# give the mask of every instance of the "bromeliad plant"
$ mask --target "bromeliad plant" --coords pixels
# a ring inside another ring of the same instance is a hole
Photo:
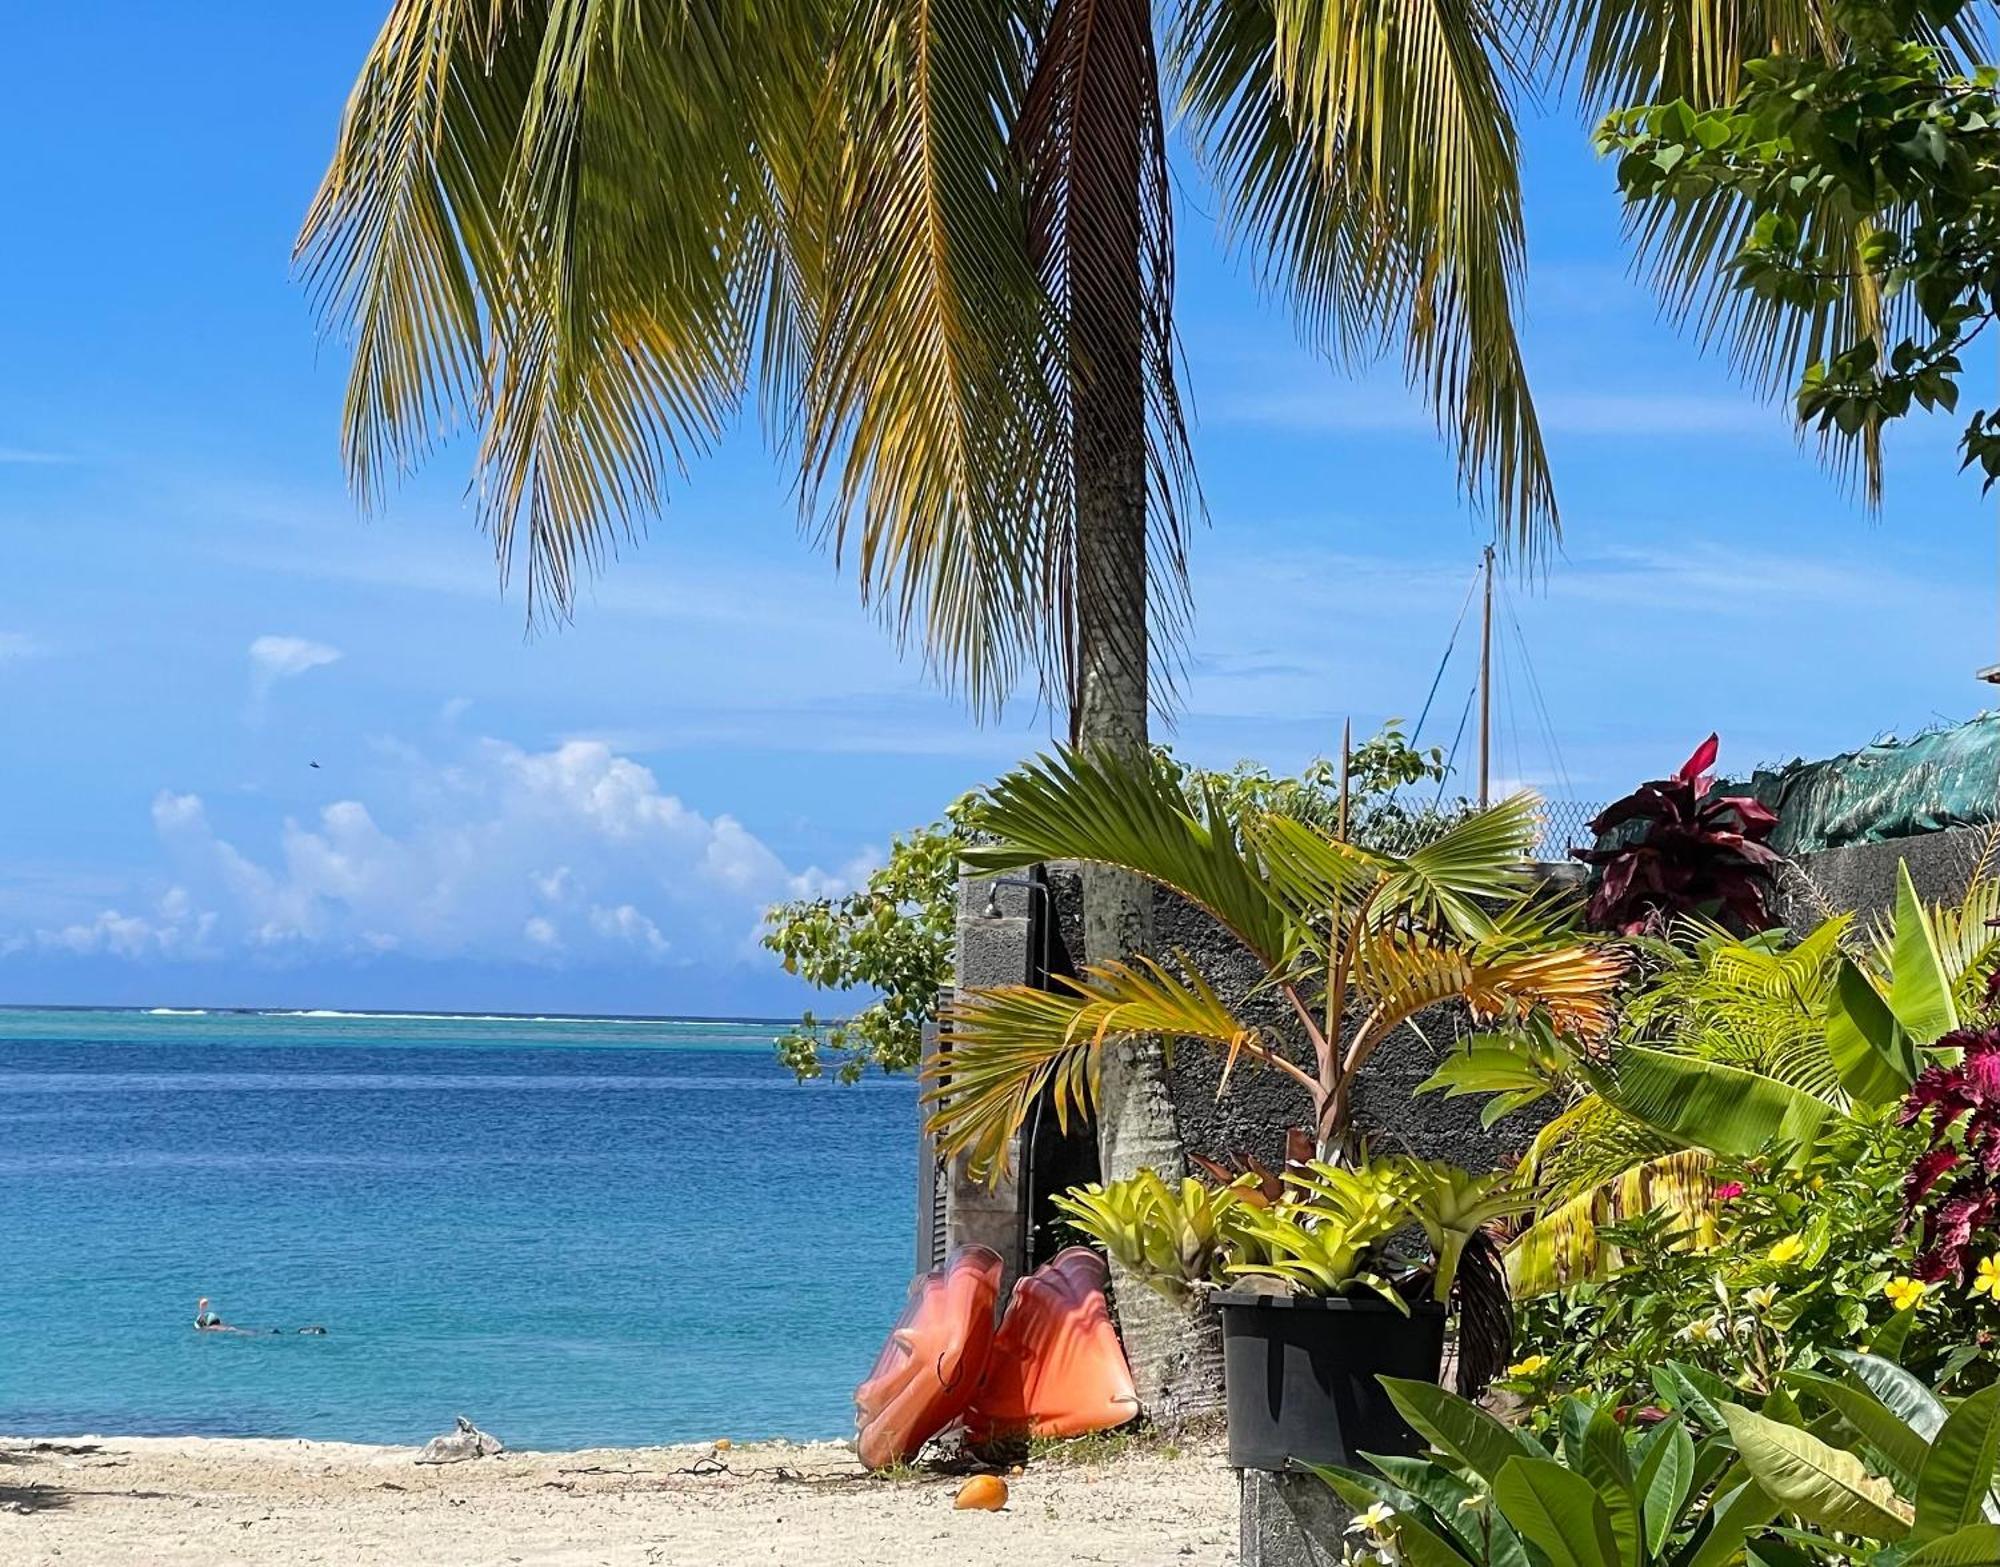
[[[1263,986],[1284,996],[1312,1050],[1310,1067],[1293,1059],[1282,1038],[1242,1017],[1186,954],[1094,964],[1053,991],[1017,986],[970,991],[944,1017],[944,1038],[926,1095],[940,1152],[997,1173],[1031,1108],[1048,1091],[1061,1121],[1092,1109],[1100,1055],[1107,1044],[1150,1036],[1203,1043],[1226,1055],[1223,1079],[1245,1057],[1293,1078],[1309,1099],[1317,1151],[1333,1159],[1348,1153],[1355,1074],[1397,1029],[1439,1003],[1459,1001],[1478,1019],[1523,1023],[1537,1015],[1581,1049],[1607,1029],[1621,957],[1574,935],[1572,908],[1533,892],[1527,857],[1537,837],[1535,798],[1525,794],[1456,822],[1427,844],[1400,856],[1356,846],[1332,828],[1233,801],[1149,758],[1071,751],[1027,765],[994,785],[975,818],[987,840],[962,856],[968,871],[990,875],[1053,860],[1084,861],[1136,873],[1200,906],[1263,967]]]
[[[1711,770],[1718,752],[1719,738],[1712,733],[1671,777],[1647,783],[1608,807],[1589,825],[1600,841],[1611,835],[1611,845],[1571,851],[1596,872],[1587,918],[1596,929],[1632,934],[1658,928],[1676,917],[1698,915],[1742,932],[1762,930],[1770,924],[1767,906],[1773,871],[1782,858],[1765,843],[1777,822],[1775,814],[1755,798],[1714,794]]]
[[[1267,1198],[1250,1175],[1217,1189],[1190,1177],[1174,1188],[1148,1168],[1123,1181],[1077,1188],[1053,1199],[1075,1229],[1099,1243],[1125,1269],[1170,1299],[1183,1302],[1194,1292],[1228,1283],[1260,1283],[1278,1290],[1321,1297],[1373,1292],[1405,1312],[1419,1299],[1458,1305],[1460,1389],[1476,1393],[1507,1363],[1513,1347],[1513,1323],[1492,1226],[1524,1209],[1529,1199],[1503,1174],[1477,1175],[1441,1162],[1402,1157],[1365,1158],[1340,1165],[1315,1160],[1286,1167],[1277,1199]],[[1429,1253],[1405,1252],[1398,1243],[1414,1229],[1425,1235]]]
[[[1840,1561],[1891,1567],[1968,1567],[2000,1561],[2000,1531],[1993,1494],[2000,1443],[2000,1387],[1991,1387],[1949,1408],[1928,1386],[1884,1356],[1850,1355],[1836,1375],[1803,1373],[1752,1408],[1718,1380],[1677,1362],[1658,1366],[1644,1408],[1615,1397],[1566,1403],[1554,1449],[1434,1385],[1383,1379],[1397,1409],[1434,1449],[1431,1458],[1372,1458],[1379,1475],[1324,1468],[1320,1474],[1358,1511],[1354,1528],[1383,1556],[1428,1567],[1517,1567],[1533,1561],[1572,1567],[1723,1567],[1739,1561],[1773,1567]]]

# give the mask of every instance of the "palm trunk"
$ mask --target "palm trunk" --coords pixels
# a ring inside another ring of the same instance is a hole
[[[1089,167],[1073,171],[1069,238],[1072,249],[1071,341],[1077,348],[1075,419],[1077,685],[1072,708],[1072,739],[1078,746],[1142,754],[1148,746],[1147,433],[1143,354],[1144,306],[1140,251],[1142,126],[1089,124],[1096,103],[1080,103],[1076,156]],[[1183,1306],[1128,1280],[1115,1304],[1141,1399],[1152,1418],[1171,1423],[1221,1408],[1220,1356],[1212,1306],[1198,1296]],[[1104,1050],[1097,1124],[1102,1176],[1115,1181],[1149,1165],[1171,1181],[1185,1172],[1185,1157],[1158,1039],[1141,1039]],[[1111,868],[1089,867],[1082,878],[1086,957],[1096,963],[1150,950],[1153,940],[1152,888],[1145,880]],[[1149,0],[1100,0],[1100,8],[1121,7],[1129,13],[1092,28],[1097,47],[1132,49],[1132,59],[1092,61],[1093,69],[1129,80],[1151,80]]]

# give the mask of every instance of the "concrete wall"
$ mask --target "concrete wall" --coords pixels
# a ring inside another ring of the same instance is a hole
[[[1803,856],[1780,873],[1776,906],[1781,922],[1796,930],[1807,930],[1835,911],[1853,910],[1868,921],[1893,909],[1899,860],[1907,864],[1917,894],[1929,903],[1956,902],[1963,894],[1993,835],[1988,828],[1964,828],[1890,840],[1884,843],[1855,845]]]

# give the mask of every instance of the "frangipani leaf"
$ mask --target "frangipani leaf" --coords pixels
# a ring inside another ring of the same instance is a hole
[[[1884,1479],[1870,1475],[1857,1457],[1820,1441],[1808,1432],[1766,1418],[1737,1404],[1725,1404],[1721,1410],[1735,1445],[1760,1489],[1786,1510],[1821,1526],[1885,1541],[1899,1540],[1910,1531],[1910,1511]]]
[[[1933,1441],[1916,1483],[1916,1519],[1910,1537],[1921,1542],[1936,1539],[1988,1519],[1990,1496],[2000,1461],[2000,1385],[1989,1386],[1965,1399],[1951,1413]]]

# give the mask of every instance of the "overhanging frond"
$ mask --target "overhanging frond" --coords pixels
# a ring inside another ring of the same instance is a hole
[[[1171,55],[1182,84],[1182,104],[1202,162],[1222,194],[1225,224],[1252,256],[1265,283],[1293,308],[1305,338],[1340,364],[1363,362],[1393,348],[1458,455],[1461,480],[1496,515],[1501,536],[1533,558],[1557,540],[1553,486],[1513,318],[1524,256],[1516,135],[1507,96],[1508,46],[1493,10],[1479,0],[1426,0],[1414,5],[1386,0],[1215,0],[1182,7]]]

